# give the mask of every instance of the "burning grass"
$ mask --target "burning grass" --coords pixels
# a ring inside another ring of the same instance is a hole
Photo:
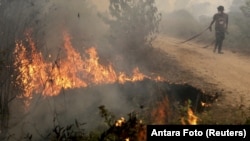
[[[140,127],[139,132],[133,132],[133,138],[140,136],[143,138],[146,124],[198,124],[198,118],[195,114],[203,111],[207,106],[216,98],[205,94],[200,90],[193,87],[187,84],[176,84],[170,83],[159,76],[153,77],[144,74],[140,72],[139,68],[135,68],[130,75],[121,72],[117,72],[111,63],[104,65],[99,62],[99,57],[97,51],[94,47],[88,48],[84,53],[80,54],[71,44],[70,35],[65,32],[63,45],[64,55],[59,57],[53,62],[49,62],[44,59],[42,53],[38,51],[30,35],[27,32],[27,42],[17,41],[14,54],[16,71],[19,75],[16,79],[16,84],[22,91],[19,98],[23,99],[25,103],[25,107],[30,113],[31,119],[26,119],[31,121],[39,127],[43,127],[47,122],[42,120],[51,119],[56,120],[58,125],[54,127],[53,133],[61,135],[61,131],[64,133],[70,129],[67,125],[69,121],[73,121],[76,117],[87,123],[86,129],[98,128],[99,125],[102,125],[102,120],[96,116],[98,105],[104,105],[116,115],[120,115],[114,120],[112,116],[106,121],[110,122],[108,131],[122,136],[124,140],[128,140],[132,137],[126,133],[133,127]],[[126,117],[126,113],[133,113],[136,117],[132,116]],[[101,136],[106,138],[107,130]],[[186,103],[187,101],[191,101],[187,107]],[[136,123],[134,126],[129,122]],[[40,99],[42,95],[44,99]],[[180,111],[180,104],[182,108]]]
[[[22,88],[21,97],[27,99],[26,104],[27,106],[29,100],[33,98],[33,94],[41,94],[45,96],[55,96],[59,94],[63,89],[68,89],[81,88],[93,85],[106,84],[111,84],[116,82],[120,83],[124,83],[128,81],[134,82],[135,81],[139,81],[149,77],[140,72],[139,68],[135,68],[132,75],[129,76],[123,72],[116,72],[114,68],[111,63],[106,66],[99,63],[99,59],[98,54],[95,48],[91,47],[85,51],[82,55],[75,50],[71,43],[70,35],[65,32],[63,35],[64,39],[64,43],[63,47],[65,54],[62,58],[58,58],[53,62],[46,62],[41,53],[37,50],[34,42],[28,32],[26,36],[28,45],[26,46],[21,42],[17,42],[14,54],[15,58],[15,65],[17,73],[19,74],[16,80],[17,86]],[[157,77],[153,79],[160,79],[160,77]]]
[[[54,135],[49,137],[66,137],[65,135],[74,131],[82,131],[85,135],[80,137],[86,137],[90,133],[96,133],[96,136],[104,140],[110,138],[128,139],[132,140],[138,137],[143,141],[143,138],[145,141],[145,128],[147,124],[185,124],[194,125],[199,124],[200,121],[198,115],[207,108],[202,106],[204,102],[208,103],[213,102],[214,98],[191,86],[186,84],[171,84],[165,81],[160,82],[149,79],[143,79],[145,80],[134,82],[127,82],[122,84],[117,82],[112,84],[95,85],[91,87],[79,88],[65,90],[58,95],[44,99],[39,99],[38,95],[35,95],[30,105],[32,107],[30,114],[31,119],[28,119],[29,122],[34,123],[38,129],[39,133],[43,133],[43,136]],[[75,121],[77,117],[78,123],[84,123],[82,127],[77,127],[74,123],[73,125],[69,124],[69,121]],[[37,133],[29,127],[26,131],[35,136]],[[44,131],[41,128],[48,124],[50,124],[51,129]],[[46,121],[49,115],[54,122]],[[184,91],[187,93],[182,93]]]

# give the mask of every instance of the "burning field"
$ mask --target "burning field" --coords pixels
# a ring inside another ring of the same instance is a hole
[[[16,85],[21,90],[18,96],[19,104],[12,106],[21,111],[13,116],[12,124],[17,126],[10,130],[16,134],[24,132],[34,135],[39,133],[43,134],[56,125],[67,126],[71,121],[78,120],[86,124],[85,129],[89,131],[94,130],[104,123],[100,116],[98,111],[98,107],[103,105],[115,115],[117,119],[124,116],[126,120],[128,113],[135,113],[144,124],[167,124],[171,123],[180,124],[199,124],[199,119],[195,114],[203,111],[206,107],[205,105],[212,102],[215,98],[205,94],[202,90],[195,88],[187,84],[177,84],[171,83],[159,76],[152,76],[142,73],[138,67],[133,70],[128,74],[121,72],[117,72],[112,63],[101,64],[96,47],[91,47],[87,49],[82,53],[78,52],[72,44],[70,35],[66,32],[63,33],[63,44],[61,54],[58,55],[54,61],[49,61],[51,56],[44,58],[42,54],[37,48],[30,34],[27,32],[25,41],[16,41],[16,45],[14,53],[15,66],[15,70],[18,75],[16,81]],[[185,111],[181,112],[180,107],[181,105]],[[182,119],[178,119],[181,113]]]
[[[241,98],[249,93],[248,86],[248,59],[239,58],[228,52],[222,55],[218,56],[205,48],[200,48],[205,42],[201,41],[179,44],[179,41],[196,32],[211,20],[210,16],[201,15],[201,19],[196,19],[197,13],[202,14],[202,12],[189,13],[189,10],[177,8],[180,12],[174,10],[166,13],[160,13],[159,5],[153,0],[130,0],[122,1],[110,0],[106,1],[66,0],[52,0],[40,1],[28,0],[24,1],[16,0],[1,0],[0,5],[0,78],[0,140],[86,140],[90,141],[97,140],[108,140],[145,141],[145,126],[149,124],[176,124],[187,125],[229,123],[244,123],[249,120],[247,114],[243,114],[243,110],[250,111],[240,102],[247,99]],[[231,45],[231,39],[241,33],[237,31],[235,35],[228,38]],[[178,1],[163,6],[172,7]],[[207,42],[210,36],[205,36]],[[236,93],[240,100],[235,98]],[[235,80],[239,80],[236,86]],[[218,96],[224,96],[221,100]]]
[[[118,83],[133,82],[142,80],[146,78],[153,79],[157,81],[161,81],[161,77],[151,78],[141,73],[138,67],[134,69],[131,76],[127,75],[122,72],[116,72],[111,63],[106,66],[99,63],[99,58],[95,48],[91,47],[84,52],[85,53],[83,57],[76,51],[72,45],[70,40],[70,36],[65,32],[63,35],[64,39],[64,44],[63,48],[65,56],[59,56],[55,61],[51,62],[46,62],[41,53],[37,50],[33,41],[29,34],[27,33],[28,48],[23,45],[22,42],[17,41],[14,56],[15,54],[15,65],[19,75],[16,80],[18,86],[20,86],[24,90],[20,97],[27,99],[27,107],[28,105],[28,101],[33,98],[33,94],[41,94],[44,96],[55,96],[60,94],[63,89],[69,89],[89,87],[94,85]],[[30,52],[26,50],[31,50]]]

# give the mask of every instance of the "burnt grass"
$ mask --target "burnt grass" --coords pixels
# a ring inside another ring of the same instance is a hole
[[[202,102],[209,104],[218,98],[218,95],[212,95],[204,93],[203,91],[192,86],[188,84],[180,84],[170,83],[166,81],[156,81],[148,79],[143,79],[145,80],[134,82],[128,82],[124,84],[116,83],[114,84],[96,85],[89,87],[63,91],[61,94],[53,98],[55,102],[55,105],[61,105],[68,107],[69,113],[66,111],[62,112],[62,115],[66,115],[70,113],[74,113],[76,116],[90,114],[97,115],[98,111],[97,107],[103,105],[115,115],[119,118],[119,116],[125,116],[131,112],[136,112],[140,113],[142,117],[150,117],[154,109],[159,108],[158,105],[160,103],[165,99],[169,100],[168,101],[167,105],[162,105],[162,109],[169,111],[176,112],[179,106],[187,107],[187,101],[192,101],[190,106],[195,113],[200,113],[204,111],[207,107],[203,106]],[[168,119],[164,119],[168,125],[167,120]],[[74,110],[75,112],[71,112]]]
[[[70,123],[77,121],[82,124],[85,131],[90,132],[92,131],[97,132],[101,132],[106,130],[105,121],[100,115],[100,111],[99,107],[103,106],[113,115],[115,120],[122,118],[128,119],[130,114],[133,113],[137,115],[136,118],[143,121],[144,124],[182,124],[180,119],[185,116],[187,116],[187,112],[180,109],[187,107],[187,102],[191,100],[189,107],[191,108],[195,115],[202,113],[211,107],[202,106],[202,102],[209,104],[214,102],[219,97],[216,95],[212,95],[205,93],[200,89],[194,87],[186,83],[182,84],[171,83],[167,81],[156,81],[149,79],[143,79],[145,80],[134,82],[127,82],[123,84],[118,83],[108,84],[94,85],[84,88],[71,89],[62,91],[60,95],[52,97],[47,97],[43,98],[39,95],[35,95],[30,106],[31,107],[29,116],[26,120],[38,127],[39,127],[38,131],[45,135],[52,131],[51,129],[55,128],[55,125],[59,125],[62,127],[68,127]],[[25,131],[36,136],[37,131],[31,130],[35,127],[30,128]]]
[[[105,131],[107,128],[103,128],[104,120],[100,115],[99,106],[104,106],[115,116],[115,120],[121,117],[126,117],[131,113],[135,113],[147,124],[157,123],[158,117],[161,117],[161,124],[181,124],[180,118],[186,114],[180,109],[187,107],[188,102],[190,102],[190,108],[194,111],[194,115],[202,113],[210,109],[210,107],[203,106],[201,103],[212,104],[220,95],[217,89],[210,89],[213,88],[213,84],[208,84],[201,79],[193,76],[190,72],[182,68],[172,59],[168,57],[167,53],[164,53],[160,50],[153,50],[147,51],[138,56],[135,66],[141,68],[141,72],[149,74],[156,74],[168,80],[164,81],[156,81],[149,79],[145,79],[141,81],[133,82],[127,82],[123,84],[118,83],[108,84],[94,85],[82,88],[63,90],[58,96],[50,97],[43,97],[40,95],[34,95],[30,105],[29,113],[26,120],[36,125],[41,133],[51,132],[55,125],[59,125],[66,128],[70,123],[77,120],[84,124],[84,130],[89,131]],[[30,130],[26,129],[26,132],[33,134],[37,134],[37,131],[34,131],[32,127]],[[160,114],[165,114],[164,116],[160,116]],[[208,88],[211,91],[207,91]]]
[[[196,115],[203,113],[211,108],[211,107],[202,106],[202,103],[211,104],[220,97],[220,92],[215,88],[213,84],[208,84],[201,79],[193,75],[187,70],[178,66],[178,63],[168,56],[168,54],[160,50],[151,48],[149,50],[137,55],[136,64],[133,64],[129,67],[133,68],[138,66],[141,72],[149,76],[153,74],[160,76],[166,79],[166,81],[155,81],[151,79],[145,79],[141,81],[133,82],[127,82],[123,84],[117,83],[109,84],[91,85],[85,88],[81,88],[62,90],[58,96],[50,97],[44,97],[39,94],[34,96],[30,104],[30,108],[25,120],[35,125],[41,133],[52,132],[51,129],[55,128],[55,125],[59,125],[65,127],[76,120],[84,124],[84,130],[101,132],[106,130],[108,128],[103,128],[104,120],[100,115],[99,107],[103,106],[114,115],[116,120],[122,117],[127,118],[130,113],[136,113],[139,119],[143,120],[145,124],[149,124],[156,123],[161,118],[159,123],[164,124],[182,124],[180,118],[188,114],[182,111],[190,101],[190,107]],[[29,133],[34,135],[38,132],[32,128],[24,128]],[[19,116],[23,116],[21,113]]]
[[[178,100],[185,99],[188,97],[192,99],[192,107],[195,112],[202,111],[202,113],[198,115],[202,120],[201,124],[249,124],[249,108],[244,105],[231,106],[230,104],[224,105],[222,103],[224,100],[225,96],[228,91],[219,87],[216,83],[208,82],[202,78],[196,75],[190,70],[179,65],[179,63],[173,58],[167,52],[160,49],[154,48],[150,48],[139,55],[138,54],[137,62],[143,66],[140,68],[147,68],[147,71],[158,75],[163,77],[169,82],[174,84],[172,88],[171,92],[178,91],[177,97],[181,97],[178,95],[180,94],[182,98]],[[192,93],[192,91],[198,91],[196,90],[203,92],[202,97],[205,95],[209,100],[211,98],[208,110],[204,110],[203,108],[199,108],[199,105],[194,105],[196,101],[200,100],[195,99],[197,95]]]

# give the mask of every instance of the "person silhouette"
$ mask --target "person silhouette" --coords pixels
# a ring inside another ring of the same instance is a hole
[[[212,27],[215,22],[215,44],[213,52],[217,52],[216,51],[218,48],[218,53],[220,54],[224,53],[222,52],[222,48],[223,42],[225,38],[225,34],[228,33],[228,14],[226,13],[224,13],[224,8],[223,6],[219,6],[217,7],[218,13],[214,14],[213,19],[210,24],[209,29],[212,33]]]

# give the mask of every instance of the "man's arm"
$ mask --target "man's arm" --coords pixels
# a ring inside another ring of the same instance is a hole
[[[227,14],[226,17],[227,15],[226,20],[226,32],[228,30],[228,26],[229,18]]]
[[[209,30],[212,31],[212,26],[215,21],[216,20],[212,20],[211,24],[210,22]]]
[[[215,16],[214,14],[213,19],[210,24],[209,26],[209,30],[212,31],[212,25],[214,24],[215,20]]]

